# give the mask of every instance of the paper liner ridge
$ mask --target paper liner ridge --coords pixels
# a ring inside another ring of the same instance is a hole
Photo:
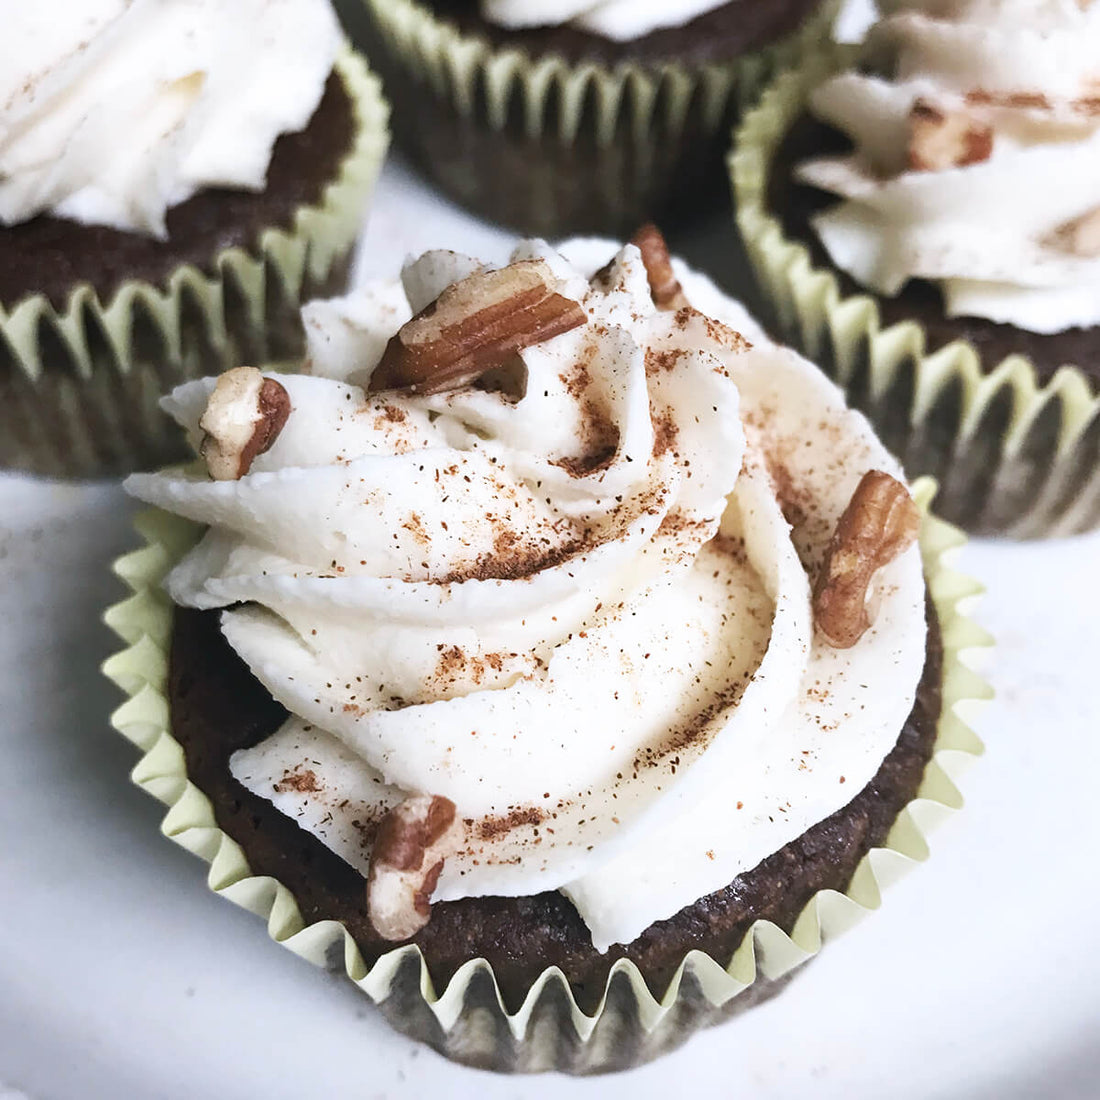
[[[594,62],[572,63],[556,53],[534,58],[520,48],[497,47],[475,34],[462,32],[416,0],[363,0],[392,52],[411,59],[439,96],[450,99],[463,115],[474,115],[483,85],[485,120],[492,129],[501,130],[506,126],[513,97],[518,95],[526,134],[532,139],[546,133],[550,122],[563,144],[575,140],[587,104],[595,110],[597,140],[604,146],[614,143],[622,117],[629,117],[641,138],[660,123],[665,133],[676,134],[681,130],[693,97],[699,95],[703,103],[705,124],[712,129],[721,125],[728,100],[735,91],[749,98],[776,68],[789,63],[822,37],[823,29],[831,25],[839,0],[826,0],[817,14],[787,41],[731,62],[710,62],[692,69],[671,59],[653,63],[626,61],[611,65]],[[556,112],[549,109],[555,91],[559,97]]]

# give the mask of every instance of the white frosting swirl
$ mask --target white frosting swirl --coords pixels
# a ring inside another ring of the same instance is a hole
[[[700,15],[722,6],[729,0],[481,0],[481,14],[489,21],[511,29],[567,24],[615,41],[630,41],[662,28],[684,25]]]
[[[859,43],[878,17],[875,0],[843,0],[834,25],[834,38],[837,42],[848,43]]]
[[[816,563],[860,476],[870,467],[901,474],[861,418],[811,364],[767,342],[738,305],[677,263],[689,300],[704,313],[655,310],[638,251],[630,245],[617,254],[608,289],[590,288],[588,277],[615,248],[605,243],[566,245],[572,263],[536,242],[521,246],[515,258],[544,257],[560,279],[559,291],[584,303],[589,323],[521,354],[527,387],[521,399],[470,388],[446,395],[367,394],[362,390],[387,340],[418,306],[476,265],[452,254],[430,253],[406,270],[404,283],[379,283],[350,298],[306,307],[313,376],[281,376],[294,409],[274,445],[240,481],[218,482],[181,471],[131,477],[126,487],[143,499],[212,526],[167,582],[174,600],[189,607],[224,607],[223,632],[254,674],[293,715],[277,734],[232,759],[233,773],[365,873],[370,863],[363,827],[413,791],[451,798],[464,825],[462,849],[446,859],[435,899],[566,890],[604,951],[728,882],[849,801],[876,772],[909,713],[925,657],[923,577],[916,547],[892,563],[882,576],[875,625],[852,650],[833,650],[814,637],[806,563]],[[197,442],[199,420],[214,380],[179,387],[165,405]],[[750,350],[731,323],[760,339]]]
[[[262,190],[274,142],[281,133],[303,129],[316,107],[339,47],[341,32],[327,0],[66,0],[9,5],[0,42],[0,222],[13,225],[45,212],[82,222],[164,237],[166,210],[207,186]]]
[[[799,177],[846,199],[815,219],[815,226],[835,263],[865,285],[892,296],[911,278],[931,279],[942,287],[947,314],[979,316],[1044,333],[1100,323],[1100,250],[1074,245],[1066,227],[1100,207],[1100,4],[1066,0],[879,0],[884,17],[868,36],[869,58],[892,73],[891,79],[849,71],[825,83],[811,98],[813,112],[850,135],[857,149],[850,157],[815,160],[800,167]],[[918,99],[944,113],[963,112],[976,126],[992,128],[992,155],[975,163],[934,171],[909,169],[910,112]]]

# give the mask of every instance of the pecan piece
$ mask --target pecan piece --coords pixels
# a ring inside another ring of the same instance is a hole
[[[964,110],[945,111],[918,97],[909,113],[909,135],[908,164],[911,171],[939,171],[956,167],[963,167],[988,160],[993,151],[993,127],[983,123]]]
[[[813,605],[815,625],[828,644],[836,648],[849,648],[855,645],[871,625],[867,604],[870,587],[875,573],[909,548],[919,534],[920,514],[906,486],[886,472],[871,470],[864,475],[850,502],[838,521],[814,588]]]
[[[235,480],[247,475],[256,457],[271,448],[291,413],[291,402],[286,389],[276,380],[267,378],[255,367],[236,367],[220,375],[198,425],[205,433],[199,450],[214,480]]]
[[[408,939],[427,924],[430,914],[430,897],[435,888],[447,854],[456,845],[458,829],[455,822],[456,809],[453,802],[441,796],[411,796],[389,811],[382,820],[373,846],[367,883],[367,902],[369,919],[381,938],[394,941]]]
[[[653,224],[646,224],[635,233],[630,242],[639,248],[647,275],[653,300],[659,309],[673,311],[686,307],[689,303],[673,270],[667,243],[660,230]]]
[[[369,390],[401,389],[428,394],[457,389],[474,381],[487,372],[505,366],[515,353],[587,323],[587,315],[579,303],[556,292],[556,279],[546,263],[539,260],[520,261],[498,270],[477,272],[445,289],[441,295],[401,328],[389,342],[380,363],[371,376]]]

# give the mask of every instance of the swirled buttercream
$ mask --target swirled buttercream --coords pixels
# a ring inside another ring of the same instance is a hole
[[[1100,323],[1100,4],[1065,0],[880,0],[883,17],[867,37],[866,60],[873,71],[845,72],[819,87],[810,99],[813,113],[851,136],[856,150],[849,156],[814,160],[799,166],[798,177],[845,200],[815,218],[815,227],[835,263],[863,284],[887,296],[896,295],[911,277],[932,280],[941,287],[948,316],[978,316],[1043,333]]]
[[[373,823],[409,794],[441,795],[456,806],[461,840],[442,868],[434,899],[561,889],[574,901],[601,951],[725,884],[843,805],[872,777],[895,742],[911,706],[925,657],[924,586],[916,547],[881,573],[874,626],[852,650],[833,650],[814,634],[809,577],[859,479],[871,467],[901,475],[863,420],[810,363],[769,343],[738,305],[677,262],[674,268],[694,309],[656,310],[638,249],[627,246],[593,279],[616,246],[574,241],[559,254],[536,242],[521,245],[514,259],[544,259],[560,293],[584,305],[586,324],[521,352],[507,385],[423,396],[366,389],[386,343],[411,314],[479,265],[448,253],[428,253],[396,280],[306,308],[311,374],[279,377],[293,408],[279,437],[240,480],[215,482],[189,470],[131,477],[134,495],[210,526],[167,581],[174,600],[186,606],[221,609],[226,639],[291,715],[277,734],[233,757],[232,773],[365,873],[369,869]],[[196,442],[213,379],[181,386],[164,404]]]
[[[166,210],[207,186],[262,190],[273,146],[279,134],[303,129],[317,106],[340,44],[339,27],[327,0],[235,0],[230,4],[199,0],[56,0],[9,5],[0,39],[0,222],[11,226],[43,213],[164,237]]]
[[[723,5],[728,0],[481,0],[482,15],[489,21],[508,28],[518,28],[568,24],[612,40],[628,41],[666,27],[681,26],[700,15]]]

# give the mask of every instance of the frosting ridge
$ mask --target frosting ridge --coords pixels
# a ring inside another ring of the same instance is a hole
[[[327,0],[238,0],[230,5],[194,0],[66,0],[62,3],[16,5],[7,14],[0,54],[0,222],[11,225],[41,213],[163,237],[165,211],[206,186],[262,190],[273,145],[280,133],[302,129],[315,109],[339,48],[340,30]]]
[[[481,0],[481,15],[491,22],[511,29],[565,24],[618,41],[628,41],[666,27],[683,25],[700,15],[722,6],[728,0]]]
[[[850,136],[856,148],[851,155],[810,161],[798,167],[798,178],[838,195],[843,201],[815,218],[815,227],[835,263],[861,283],[887,296],[895,295],[910,278],[930,279],[942,288],[947,315],[981,316],[1041,333],[1100,322],[1100,249],[1091,234],[1100,212],[1100,7],[1066,0],[880,0],[883,17],[868,34],[864,57],[871,71],[843,73],[826,82],[810,98],[813,113]]]

